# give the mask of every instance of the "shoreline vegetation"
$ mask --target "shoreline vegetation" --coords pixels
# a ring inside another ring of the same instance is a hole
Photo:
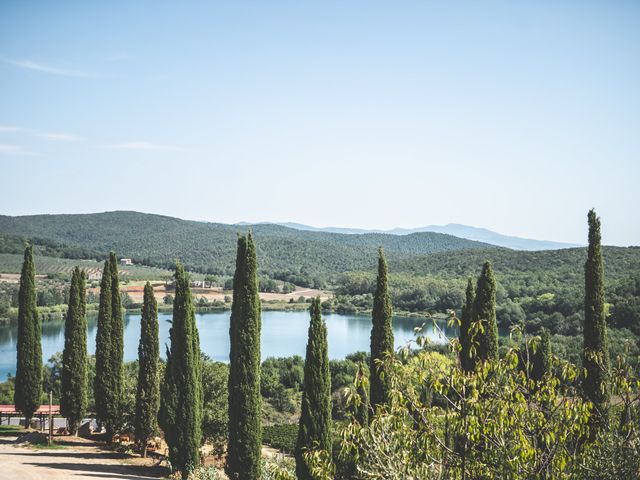
[[[263,311],[280,311],[284,312],[299,311],[307,311],[310,303],[306,301],[302,302],[298,301],[292,302],[285,301],[263,300],[261,304]],[[38,314],[43,322],[56,321],[63,321],[68,307],[66,303],[52,306],[37,307]],[[439,312],[395,310],[394,316],[427,320],[432,319],[439,321],[444,321],[450,318],[448,314]],[[347,315],[371,315],[372,308],[360,307],[347,311],[337,308],[323,306],[322,313],[335,313]],[[231,303],[219,305],[194,306],[195,313],[202,313],[226,311],[231,311]],[[17,308],[12,307],[7,316],[0,318],[0,326],[16,325],[17,319]],[[87,314],[89,317],[98,315],[98,303],[94,304],[87,304]],[[125,314],[141,314],[143,306],[124,307]],[[172,305],[158,305],[158,313],[172,313]]]

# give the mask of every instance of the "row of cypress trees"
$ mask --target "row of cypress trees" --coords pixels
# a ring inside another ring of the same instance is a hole
[[[109,435],[116,431],[121,421],[122,366],[123,356],[123,325],[116,255],[111,253],[104,266],[101,288],[96,341],[96,378],[93,386],[98,420],[106,426]],[[85,272],[76,266],[72,273],[67,314],[65,321],[65,339],[61,377],[61,414],[67,419],[69,432],[76,435],[80,423],[87,413],[87,333]],[[32,246],[26,246],[20,283],[19,298],[17,360],[16,385],[14,403],[25,417],[27,426],[40,404],[42,395],[42,372],[41,327],[36,308],[35,271]],[[151,285],[146,283],[140,344],[140,368],[136,409],[136,429],[139,438],[146,440],[155,430],[158,399],[158,338],[157,309]]]
[[[199,463],[199,448],[201,439],[202,393],[200,378],[200,347],[188,277],[179,262],[175,271],[176,288],[166,367],[161,396],[158,376],[159,352],[157,305],[150,283],[145,284],[139,348],[139,367],[135,419],[136,438],[142,443],[144,456],[148,438],[156,432],[158,422],[165,434],[172,465],[186,477]],[[239,236],[230,329],[229,418],[228,455],[226,469],[230,479],[259,479],[261,474],[260,317],[260,300],[258,294],[256,250],[252,235]],[[118,429],[121,415],[123,328],[116,257],[113,252],[105,262],[101,286],[96,343],[96,378],[94,384],[97,417],[105,426],[110,437]],[[313,479],[304,457],[306,450],[319,448],[331,452],[331,390],[326,323],[322,320],[320,298],[315,298],[311,304],[302,407],[296,451],[297,473],[300,479]],[[73,434],[86,413],[87,401],[86,294],[84,273],[76,266],[72,276],[69,305],[65,326],[65,345],[63,360],[61,409]],[[19,364],[16,399],[23,400],[18,406],[28,418],[38,408],[41,394],[40,326],[35,305],[35,273],[31,247],[27,247],[21,280],[19,338]],[[371,341],[373,379],[370,395],[377,400],[373,407],[388,401],[388,388],[380,371],[380,363],[387,352],[393,352],[392,313],[388,287],[386,260],[381,249]],[[365,401],[358,415],[360,421],[366,421],[368,410]],[[365,376],[361,365],[358,375]]]

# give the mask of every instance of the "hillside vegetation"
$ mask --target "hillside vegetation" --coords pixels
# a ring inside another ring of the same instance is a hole
[[[312,283],[319,287],[331,274],[367,269],[375,263],[377,247],[383,245],[391,261],[435,252],[492,247],[488,245],[443,234],[426,232],[402,236],[383,234],[350,235],[322,232],[301,231],[273,224],[260,224],[249,227],[191,221],[164,216],[124,211],[103,213],[74,215],[41,215],[16,217],[0,216],[0,234],[16,237],[28,239],[36,243],[50,242],[44,246],[56,255],[82,259],[82,251],[87,256],[103,256],[113,250],[119,255],[133,258],[135,262],[163,268],[172,268],[176,259],[180,259],[188,270],[219,275],[231,275],[233,271],[237,234],[251,228],[255,238],[262,272],[278,278],[293,275],[301,276],[305,283]]]

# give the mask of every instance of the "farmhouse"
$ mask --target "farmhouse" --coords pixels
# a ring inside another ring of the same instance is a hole
[[[120,264],[123,266],[129,265],[133,265],[132,259],[128,258],[121,258],[120,260]]]

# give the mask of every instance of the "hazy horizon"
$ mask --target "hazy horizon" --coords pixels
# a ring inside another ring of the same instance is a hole
[[[133,210],[195,220],[228,223],[293,222],[316,226],[386,230],[458,223],[519,237],[585,244],[587,230],[586,213],[593,206],[601,217],[605,245],[640,245],[637,181],[640,175],[640,4],[636,2],[464,2],[453,5],[424,2],[349,2],[244,4],[128,2],[104,4],[73,1],[38,3],[10,1],[0,3],[0,144],[4,199],[0,213],[10,215]]]

